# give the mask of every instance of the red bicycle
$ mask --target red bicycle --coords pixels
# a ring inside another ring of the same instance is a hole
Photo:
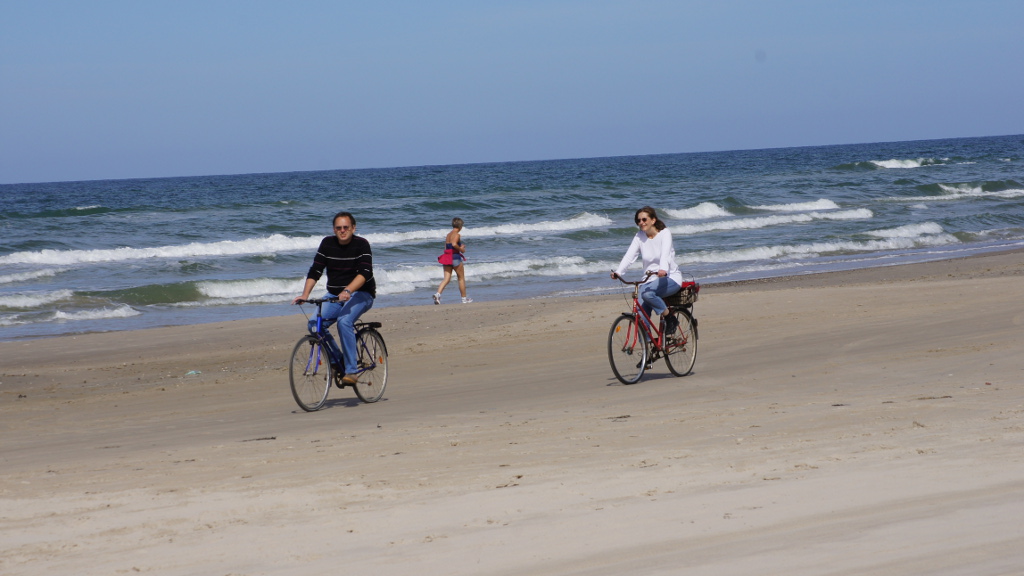
[[[612,324],[608,340],[608,355],[612,370],[617,379],[624,384],[632,384],[638,382],[646,371],[653,366],[653,362],[663,357],[671,373],[678,377],[688,375],[695,364],[698,338],[697,321],[693,314],[693,303],[697,301],[700,285],[693,281],[685,282],[678,294],[663,298],[677,321],[677,328],[666,334],[664,322],[657,328],[642,307],[638,298],[639,288],[653,273],[648,273],[642,281],[627,281],[618,275],[620,282],[633,286],[632,311],[619,316]]]

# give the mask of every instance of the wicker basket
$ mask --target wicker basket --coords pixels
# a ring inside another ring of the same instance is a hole
[[[694,304],[697,300],[700,287],[699,284],[692,284],[683,288],[676,294],[663,298],[667,306],[672,307],[679,307]]]

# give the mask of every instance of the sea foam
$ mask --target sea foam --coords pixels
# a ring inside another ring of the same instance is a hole
[[[46,292],[31,292],[6,294],[0,295],[0,308],[15,309],[20,309],[24,310],[36,308],[64,300],[70,299],[74,294],[72,290],[61,290]]]
[[[685,253],[682,257],[677,257],[680,263],[694,264],[699,263],[727,263],[788,258],[810,258],[828,254],[890,251],[956,244],[960,242],[955,236],[944,232],[940,225],[933,223],[922,223],[866,232],[867,235],[877,238],[878,240],[817,242],[804,244],[790,245],[759,246],[735,250],[698,252]]]
[[[943,191],[944,195],[931,197],[915,198],[918,200],[943,200],[982,197],[991,197],[1008,199],[1017,198],[1024,196],[1024,189],[1009,189],[994,191],[986,191],[982,187],[968,184],[949,185],[947,184],[939,184],[939,188]]]
[[[918,168],[931,165],[940,164],[948,160],[948,158],[939,159],[927,158],[920,158],[916,159],[905,159],[873,160],[869,162],[878,167],[888,169],[905,169]]]
[[[234,304],[281,302],[289,301],[302,292],[304,279],[259,278],[250,280],[210,281],[198,282],[196,287],[205,300],[173,303],[169,306],[187,307]],[[567,256],[541,259],[525,259],[467,263],[465,270],[468,279],[480,281],[494,279],[542,277],[573,276],[604,272],[616,266],[617,262],[590,262],[579,256]],[[378,295],[407,293],[426,287],[436,287],[443,277],[442,266],[435,264],[424,264],[387,269],[375,265],[375,275]],[[316,297],[326,293],[325,278],[321,279],[311,293]]]
[[[138,315],[142,313],[126,305],[122,305],[114,308],[105,308],[85,310],[70,312],[58,311],[54,313],[53,320],[60,321],[74,321],[95,320],[125,318]]]
[[[732,217],[733,213],[712,202],[703,202],[693,207],[685,209],[665,209],[665,214],[669,217],[681,220],[706,220],[710,219]],[[830,199],[819,199],[815,201],[795,203],[790,203],[748,206],[750,209],[763,211],[782,212],[799,212],[833,210],[839,209],[839,205]]]
[[[688,235],[717,231],[757,229],[772,226],[811,222],[817,220],[846,220],[869,219],[873,217],[872,211],[865,208],[833,212],[812,212],[731,219],[688,225],[675,225],[670,227],[673,234]]]
[[[265,237],[180,245],[140,248],[126,247],[110,249],[76,250],[44,250],[32,252],[17,252],[0,257],[0,265],[24,264],[65,266],[83,264],[140,260],[153,258],[174,259],[280,253],[284,252],[315,251],[324,236],[292,237],[276,234]],[[606,217],[588,213],[583,213],[567,220],[545,221],[536,223],[506,224],[490,227],[466,228],[463,234],[466,238],[506,235],[518,235],[529,232],[560,232],[611,225],[612,221]],[[369,233],[363,236],[374,245],[385,245],[429,240],[441,242],[448,229],[431,229],[405,232],[381,233]]]
[[[750,208],[757,210],[769,211],[786,212],[831,210],[838,209],[839,205],[833,201],[828,199],[819,199],[815,201],[795,203],[750,206]]]
[[[494,262],[468,262],[465,269],[466,279],[471,280],[483,280],[515,278],[569,276],[583,275],[608,271],[618,263],[602,262],[589,262],[580,255],[539,259],[506,260]],[[438,265],[423,265],[419,266],[406,266],[396,269],[376,270],[378,294],[392,294],[412,292],[417,289],[432,286],[436,287],[443,277],[442,267]]]
[[[911,224],[888,229],[869,231],[866,234],[877,237],[886,238],[918,238],[929,235],[934,235],[943,234],[944,230],[938,223],[932,222],[925,222],[921,223]]]
[[[467,239],[499,236],[506,235],[515,236],[527,233],[560,232],[586,229],[610,225],[613,221],[606,217],[585,212],[571,218],[553,221],[543,221],[535,223],[510,223],[493,226],[475,227],[466,227],[462,229],[461,235]],[[441,242],[451,229],[427,229],[404,232],[370,233],[363,235],[372,245],[389,245],[423,241]]]
[[[260,279],[223,281],[206,281],[197,283],[197,288],[202,295],[209,298],[222,298],[241,299],[253,297],[262,297],[268,295],[289,295],[293,297],[301,295],[304,285],[304,279],[287,279],[261,278]],[[323,285],[322,279],[319,285]]]
[[[302,250],[315,250],[319,244],[320,237],[291,238],[276,234],[268,237],[203,243],[192,243],[184,245],[143,248],[126,247],[111,249],[77,250],[54,250],[50,249],[33,252],[17,252],[0,257],[0,265],[13,264],[66,265],[137,260],[153,258],[175,258],[232,256],[252,254],[264,254]]]
[[[665,209],[665,214],[669,217],[682,220],[699,220],[733,216],[731,212],[712,202],[703,202],[693,207],[685,209]]]
[[[54,276],[62,270],[49,268],[51,269],[38,270],[29,272],[0,275],[0,284],[6,284],[11,283],[24,282],[52,276]]]

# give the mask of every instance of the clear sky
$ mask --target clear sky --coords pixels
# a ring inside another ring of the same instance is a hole
[[[355,1],[157,0],[103,1],[0,0],[0,183],[226,174],[652,154],[1015,134],[1024,133],[1024,1],[1016,0],[633,0],[391,0]]]

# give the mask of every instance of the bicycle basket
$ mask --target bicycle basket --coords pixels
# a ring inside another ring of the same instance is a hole
[[[687,282],[678,293],[664,298],[666,305],[670,307],[679,307],[692,304],[697,301],[700,288],[700,284],[693,282]]]

